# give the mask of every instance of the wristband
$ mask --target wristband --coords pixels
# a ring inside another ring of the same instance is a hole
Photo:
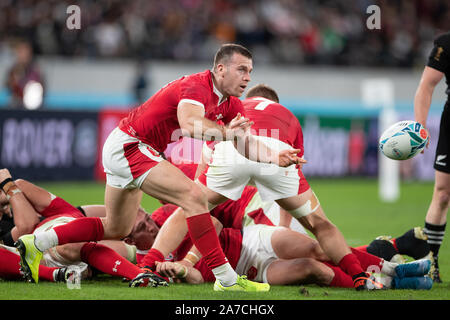
[[[8,191],[3,188],[7,185],[7,184],[12,183],[14,184],[14,180],[13,182],[12,178],[8,177],[10,178],[7,178],[0,183],[0,189],[2,189],[5,193]]]

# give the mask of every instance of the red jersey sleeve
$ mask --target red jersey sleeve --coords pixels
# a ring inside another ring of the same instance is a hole
[[[208,102],[208,98],[210,95],[210,89],[204,84],[189,77],[185,77],[187,78],[182,79],[180,85],[180,101],[185,100],[190,103],[198,105],[206,106]]]
[[[245,116],[245,111],[241,100],[235,97],[229,97],[229,107],[228,112],[224,115],[222,120],[224,124],[228,124],[230,121],[236,117],[239,112],[242,116]]]

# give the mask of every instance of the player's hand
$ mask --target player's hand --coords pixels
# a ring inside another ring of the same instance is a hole
[[[8,199],[6,197],[5,193],[2,191],[0,191],[0,220],[2,219],[3,215],[6,215],[12,218],[12,213],[10,208]]]
[[[297,156],[299,155],[297,154],[301,152],[301,149],[286,149],[288,150],[283,150],[278,153],[278,162],[275,163],[282,167],[287,167],[293,164],[299,165],[301,166],[306,163],[307,163],[307,161],[301,157]]]
[[[426,149],[428,149],[431,142],[431,137],[429,133],[428,128],[427,130],[424,126],[425,131],[426,130],[428,138],[428,142],[427,143],[425,149],[422,150],[421,152],[422,154],[426,151],[424,150]]]
[[[171,262],[167,261],[163,262],[158,262],[157,260],[156,265],[156,272],[164,276],[171,278],[179,278],[184,277],[182,276],[186,274],[186,270],[184,266],[178,263]]]
[[[235,137],[241,139],[250,134],[250,129],[254,122],[249,120],[248,118],[242,117],[240,113],[238,113],[236,117],[230,121],[230,122],[227,127],[227,135],[226,140],[234,140]]]

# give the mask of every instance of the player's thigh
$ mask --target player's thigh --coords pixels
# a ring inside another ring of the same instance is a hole
[[[63,260],[70,262],[80,262],[81,260],[81,256],[80,252],[85,243],[69,243],[67,244],[58,246],[54,249]]]
[[[105,194],[105,199],[106,217],[102,219],[104,227],[104,239],[116,239],[124,237],[130,233],[135,222],[138,210],[139,209],[142,197],[142,191],[136,188],[132,189],[126,189],[113,187],[107,184],[106,183]]]
[[[309,257],[323,260],[326,258],[318,242],[310,237],[308,236],[286,228],[277,230],[273,233],[271,239],[272,247],[276,255],[281,259],[288,259]]]
[[[202,183],[201,182],[197,180],[196,182],[197,184],[204,193],[206,196],[208,203],[210,211],[211,210],[216,206],[228,200],[228,198],[223,195],[208,188]]]
[[[203,212],[207,212],[207,201],[206,196],[197,184],[190,179],[180,170],[167,161],[163,161],[151,169],[141,186],[141,190],[147,194],[160,200],[174,204],[188,210],[203,210]]]
[[[274,260],[268,267],[266,276],[267,278],[267,282],[272,285],[304,284],[313,283],[329,283],[332,279],[334,275],[333,271],[325,265],[310,258],[295,258],[297,259],[281,260]]]

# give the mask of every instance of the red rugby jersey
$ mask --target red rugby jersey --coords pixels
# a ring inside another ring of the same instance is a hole
[[[218,105],[219,101],[220,92],[214,87],[212,79],[212,74],[210,70],[182,77],[167,84],[140,106],[130,112],[119,124],[119,128],[126,133],[134,137],[151,146],[156,150],[163,153],[169,143],[176,141],[181,137],[181,130],[175,131],[180,128],[177,116],[177,108],[181,100],[203,106],[205,110],[205,118],[214,121],[222,120],[224,124],[228,123],[239,113],[244,116],[244,111],[241,100],[236,97],[229,97]]]
[[[255,122],[251,129],[253,134],[260,136],[265,136],[275,138],[297,149],[302,149],[298,156],[303,156],[304,153],[302,128],[298,119],[292,112],[282,105],[265,98],[259,97],[251,97],[243,101],[246,117]]]

